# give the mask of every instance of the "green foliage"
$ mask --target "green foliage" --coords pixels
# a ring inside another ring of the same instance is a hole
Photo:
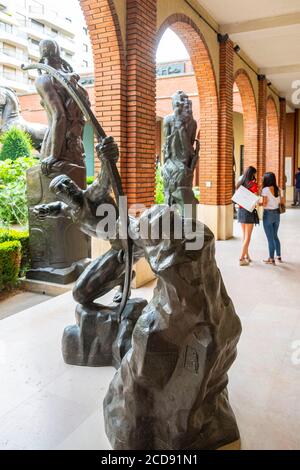
[[[164,202],[164,187],[163,180],[161,172],[161,166],[159,165],[157,165],[156,172],[156,176],[155,181],[156,185],[155,190],[155,203],[158,204],[163,204]]]
[[[27,223],[28,218],[28,214],[26,196],[26,170],[37,164],[37,160],[32,157],[24,157],[14,161],[10,160],[0,161],[0,225],[6,227],[12,224],[18,224],[23,225]]]
[[[92,184],[95,180],[95,177],[93,176],[89,176],[86,178],[86,182],[88,186]]]
[[[6,287],[12,286],[17,283],[20,268],[21,256],[21,243],[16,240],[14,241],[7,241],[0,244],[0,290]]]
[[[23,131],[15,127],[13,127],[10,129],[1,136],[0,140],[2,144],[2,148],[0,151],[0,160],[4,161],[8,159],[13,160],[13,161],[21,157],[30,157],[32,154],[32,143],[29,135]]]
[[[30,262],[29,247],[29,231],[21,231],[10,229],[0,229],[0,244],[4,242],[11,241],[19,241],[21,245],[21,263],[19,276],[21,277],[25,275],[26,271],[29,267]]]
[[[193,191],[196,199],[199,201],[200,199],[200,189],[197,185],[196,187],[193,187]]]

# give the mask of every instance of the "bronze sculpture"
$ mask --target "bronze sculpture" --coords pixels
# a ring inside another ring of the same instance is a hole
[[[86,188],[86,174],[84,150],[82,139],[85,122],[83,114],[76,103],[60,83],[47,73],[40,73],[36,81],[36,88],[41,97],[42,103],[48,117],[49,125],[41,147],[41,164],[29,170],[27,174],[30,239],[31,269],[27,273],[27,278],[67,284],[76,280],[88,263],[89,249],[89,238],[81,232],[70,219],[61,217],[58,221],[48,217],[43,223],[37,220],[33,213],[33,207],[37,204],[47,204],[55,200],[49,189],[49,184],[54,177],[60,174],[65,174],[75,181],[79,187]],[[58,44],[52,40],[44,40],[40,42],[41,65],[47,64],[67,78],[84,98],[88,103],[88,96],[85,90],[79,85],[79,77],[68,63],[61,58]],[[32,64],[22,69],[36,68]]]
[[[193,123],[189,116],[191,127],[180,119],[170,134],[176,148],[190,149],[191,162],[184,159],[182,165],[177,163],[178,155],[171,152],[169,160],[175,160],[170,167],[170,187],[166,187],[169,205],[155,206],[145,211],[139,219],[127,220],[127,236],[132,233],[145,235],[127,239],[127,244],[119,240],[117,228],[111,250],[82,275],[73,291],[79,303],[76,310],[76,325],[66,328],[63,337],[63,354],[66,362],[81,365],[113,365],[118,369],[111,383],[104,402],[104,411],[106,432],[114,450],[189,450],[216,449],[239,439],[239,431],[228,400],[227,383],[227,372],[236,357],[236,347],[241,331],[241,324],[226,290],[215,260],[214,236],[207,227],[202,226],[202,245],[188,249],[188,243],[196,237],[194,231],[190,233],[182,210],[170,207],[176,201],[182,209],[186,194],[181,188],[191,188],[191,175],[186,166],[191,170],[197,153],[191,151],[193,131]],[[101,218],[95,214],[96,205],[106,202],[115,210],[116,218],[121,219],[118,202],[110,199],[110,185],[115,186],[115,195],[122,194],[122,188],[115,184],[118,179],[116,163],[118,151],[112,138],[105,139],[100,130],[97,151],[102,162],[102,170],[92,190],[81,191],[68,177],[59,176],[52,181],[51,189],[61,201],[35,208],[34,213],[42,219],[46,216],[59,217],[63,212],[72,218],[90,235],[97,234],[96,226]],[[123,309],[115,305],[105,306],[99,304],[96,298],[122,282],[126,266],[130,266],[131,252],[138,258],[144,255],[159,281],[149,305],[141,299],[128,299],[128,289],[122,296]],[[166,238],[164,220],[170,220],[170,232]],[[181,237],[176,236],[175,226],[184,227]],[[181,147],[184,142],[190,142],[186,147]],[[190,186],[181,186],[186,180]],[[118,324],[118,313],[122,316]]]
[[[0,86],[0,134],[4,133],[13,127],[15,127],[25,132],[30,136],[33,146],[36,150],[40,150],[45,134],[47,130],[47,126],[40,124],[26,121],[21,115],[20,106],[16,93],[11,88]]]
[[[194,172],[198,162],[200,146],[199,142],[196,138],[197,124],[193,117],[192,108],[192,102],[183,91],[178,91],[172,98],[173,114],[168,116],[164,120],[164,136],[165,142],[163,151],[164,155],[164,165],[162,169],[165,191],[165,202],[169,205],[177,204],[180,208],[184,216],[184,205],[190,205],[193,209],[191,215],[196,219],[196,206],[198,202],[195,197],[193,191],[193,182]]]

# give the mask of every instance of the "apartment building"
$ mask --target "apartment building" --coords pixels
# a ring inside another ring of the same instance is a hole
[[[19,94],[31,93],[34,89],[34,83],[37,71],[22,72],[21,64],[35,62],[39,59],[39,43],[42,39],[51,38],[55,39],[60,45],[63,58],[69,62],[78,72],[88,76],[93,67],[92,51],[88,33],[79,4],[74,0],[74,7],[71,11],[62,5],[62,8],[58,8],[58,2],[52,2],[45,0],[0,0],[0,84],[12,88]]]

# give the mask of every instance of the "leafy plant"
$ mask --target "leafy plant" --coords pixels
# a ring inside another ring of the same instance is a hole
[[[26,171],[37,163],[36,159],[32,157],[23,157],[14,161],[10,160],[0,161],[0,225],[6,227],[12,224],[18,224],[22,225],[27,223],[28,217],[26,194]]]
[[[86,178],[86,182],[88,186],[92,184],[95,180],[95,177],[93,176],[89,176]]]
[[[14,240],[16,241],[7,241],[0,244],[0,290],[6,287],[16,284],[18,277],[20,268],[21,256],[21,242]]]
[[[32,154],[32,144],[31,139],[29,135],[23,131],[15,127],[13,127],[10,129],[1,136],[0,140],[2,144],[2,147],[0,151],[0,160],[4,161],[8,159],[15,160],[21,157],[30,157]]]
[[[20,277],[24,276],[30,264],[29,241],[29,231],[22,231],[10,229],[0,229],[0,244],[4,242],[11,241],[19,241],[21,245],[21,259],[20,274],[19,272]]]
[[[161,166],[159,165],[158,164],[156,168],[156,172],[155,185],[156,183],[155,192],[155,203],[158,204],[163,204],[164,202],[164,185],[162,176],[161,171]]]

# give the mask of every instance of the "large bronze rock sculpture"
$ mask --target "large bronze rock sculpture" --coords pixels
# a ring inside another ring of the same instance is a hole
[[[193,193],[193,183],[194,171],[198,163],[200,146],[199,142],[196,138],[197,124],[193,117],[192,108],[192,102],[184,91],[177,91],[172,98],[173,114],[168,116],[164,120],[164,137],[165,141],[163,150],[164,156],[164,164],[162,170],[165,192],[165,202],[169,205],[177,204],[180,208],[182,215],[186,215],[185,212],[189,206],[193,217],[196,218],[196,210],[198,202]]]
[[[75,281],[88,263],[89,247],[89,238],[81,232],[70,218],[62,217],[56,220],[49,217],[41,223],[32,212],[35,205],[52,203],[56,199],[49,189],[49,185],[54,177],[61,174],[67,175],[83,189],[86,185],[86,173],[84,151],[82,139],[85,121],[82,112],[63,86],[47,73],[41,73],[36,81],[36,87],[48,117],[49,125],[41,149],[41,164],[36,166],[29,170],[27,176],[29,215],[31,267],[27,274],[28,278],[65,284]],[[79,77],[61,57],[59,48],[56,42],[51,40],[44,40],[40,42],[41,62],[51,66],[72,82],[88,102],[87,92],[78,84]]]
[[[134,329],[131,349],[125,357],[112,381],[104,402],[104,411],[106,431],[113,448],[118,450],[141,449],[168,450],[184,450],[216,449],[237,440],[239,436],[236,421],[228,400],[227,385],[227,371],[236,357],[236,347],[241,331],[241,325],[224,285],[215,261],[214,236],[205,226],[203,248],[186,251],[186,238],[179,240],[144,240],[143,245],[149,264],[159,279],[152,300],[145,308]],[[159,206],[143,214],[141,221],[146,218],[151,225],[160,225],[169,208]]]
[[[40,150],[45,134],[47,130],[47,126],[40,124],[26,121],[21,115],[20,106],[16,93],[11,88],[0,86],[0,134],[4,133],[13,127],[15,127],[27,133],[30,137],[33,145],[35,149]]]

